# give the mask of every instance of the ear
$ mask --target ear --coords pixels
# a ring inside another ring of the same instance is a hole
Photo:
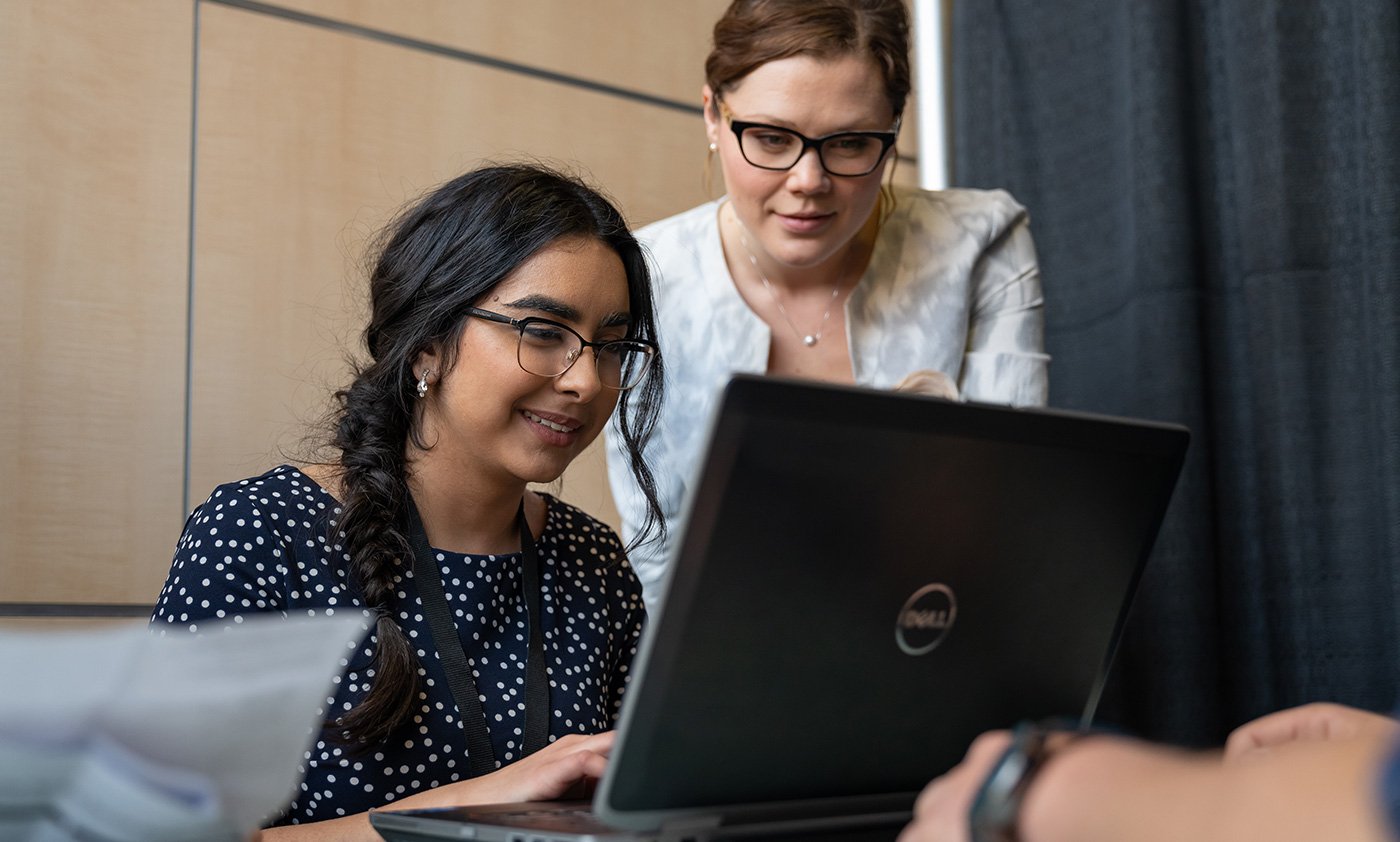
[[[708,84],[702,87],[703,116],[705,123],[708,143],[718,144],[720,137],[720,132],[722,121],[719,115],[714,92]]]
[[[414,361],[412,371],[415,381],[422,378],[424,371],[428,372],[428,384],[435,384],[442,375],[439,351],[435,346],[427,350],[420,352]]]

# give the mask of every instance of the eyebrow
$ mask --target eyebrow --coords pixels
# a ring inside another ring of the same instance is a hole
[[[523,310],[532,310],[544,313],[565,321],[580,323],[583,316],[576,307],[544,295],[531,294],[506,304],[507,307]],[[621,327],[630,326],[632,320],[629,313],[617,311],[606,315],[599,322],[598,328]]]
[[[730,112],[734,120],[741,122],[756,123],[760,125],[796,132],[800,134],[804,132],[791,121],[766,114],[762,114],[751,117],[745,117],[734,113],[731,107]],[[888,132],[893,129],[874,129],[845,127],[814,136],[814,138],[827,137],[832,135],[865,132]]]
[[[877,133],[886,134],[892,132],[892,129],[843,128],[834,131],[813,135],[807,135],[787,120],[780,123],[761,120],[747,120],[736,117],[737,122],[746,122],[791,132],[802,134],[812,139],[817,139],[839,135],[850,134]]]

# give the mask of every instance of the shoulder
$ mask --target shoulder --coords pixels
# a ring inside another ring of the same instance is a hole
[[[611,527],[575,506],[550,495],[541,493],[547,505],[548,516],[543,537],[567,540],[575,544],[592,546],[615,547],[620,551],[622,547],[619,537]]]
[[[718,238],[717,202],[709,202],[684,212],[650,224],[637,231],[637,235],[662,277],[655,280],[659,283],[689,268],[694,271],[699,271],[705,249]]]
[[[284,465],[255,477],[221,485],[188,518],[152,620],[187,623],[253,612],[286,610],[294,604],[336,604],[342,597],[345,576],[329,561],[328,536],[336,510],[334,499],[296,468]],[[314,583],[314,590],[299,590],[292,582],[294,569],[328,574]]]
[[[623,544],[617,534],[611,527],[573,505],[546,494],[541,494],[548,506],[548,520],[541,540],[553,549],[555,558],[561,562],[614,573],[624,571],[626,576],[633,576]]]
[[[220,527],[230,530],[284,531],[298,527],[309,528],[324,516],[335,511],[335,499],[299,470],[289,465],[282,465],[258,476],[220,485],[192,513],[186,525],[186,533]]]
[[[896,214],[906,207],[914,214],[938,211],[959,216],[971,214],[988,214],[1001,217],[1016,217],[1026,213],[1026,209],[1007,190],[999,189],[952,188],[941,190],[929,190],[899,185],[894,187]]]
[[[940,226],[950,225],[987,238],[994,239],[1012,227],[1027,220],[1027,210],[1005,189],[981,189],[959,188],[931,191],[897,185],[895,189],[895,209],[889,221],[915,227]]]
[[[637,238],[650,247],[660,244],[682,240],[717,226],[718,201],[711,201],[683,212],[646,225],[636,232]]]
[[[257,476],[226,483],[215,488],[204,505],[211,503],[218,505],[238,505],[244,503],[255,503],[263,506],[318,502],[323,502],[331,496],[312,479],[300,470],[290,465],[283,464]]]

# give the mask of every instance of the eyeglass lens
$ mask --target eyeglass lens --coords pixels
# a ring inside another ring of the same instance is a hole
[[[558,376],[567,370],[581,354],[583,349],[580,338],[571,332],[555,325],[531,322],[521,326],[518,360],[524,370],[533,374],[549,377]],[[597,376],[603,385],[620,389],[630,389],[640,382],[651,362],[652,350],[647,344],[626,340],[618,340],[594,347]]]
[[[825,168],[836,175],[864,175],[877,166],[884,151],[884,144],[875,137],[863,135],[843,135],[837,134],[824,139],[818,148],[818,153]],[[786,169],[796,164],[805,149],[802,140],[794,133],[768,127],[747,127],[741,132],[740,141],[741,151],[748,162],[756,166],[777,169]]]

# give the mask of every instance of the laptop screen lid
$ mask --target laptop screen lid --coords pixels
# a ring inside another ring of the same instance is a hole
[[[595,795],[592,815],[577,816],[564,804],[519,804],[370,814],[376,830],[391,840],[470,838],[500,842],[629,842],[802,831],[805,838],[842,828],[878,826],[905,820],[918,789],[959,760],[976,734],[1024,719],[1091,713],[1134,588],[1170,498],[1190,436],[1179,426],[1072,413],[966,404],[850,387],[742,376],[728,384],[712,421],[707,456],[692,484],[668,590],[637,655],[608,769]]]
[[[624,829],[782,821],[793,817],[906,809],[924,784],[956,763],[980,732],[1046,716],[1090,716],[1132,594],[1169,502],[1190,436],[1184,427],[1077,413],[958,403],[882,391],[740,375],[727,386],[712,424],[708,455],[694,484],[663,607],[649,628],[619,721],[619,738],[594,801],[598,818]]]

